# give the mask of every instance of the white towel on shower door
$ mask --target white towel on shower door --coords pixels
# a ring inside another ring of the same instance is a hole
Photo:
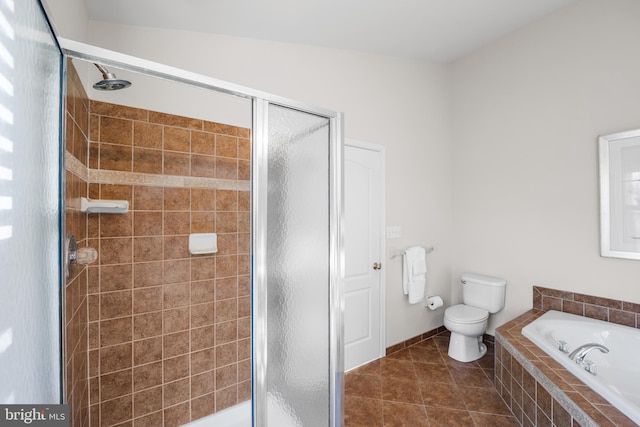
[[[426,275],[426,262],[425,257],[426,253],[424,247],[415,246],[405,250],[403,258],[403,291],[405,295],[408,295],[409,303],[414,304],[418,303],[423,300],[425,295]]]

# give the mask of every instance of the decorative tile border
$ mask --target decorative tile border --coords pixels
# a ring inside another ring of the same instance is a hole
[[[623,301],[591,296],[582,294],[534,286],[533,289],[533,308],[539,310],[555,310],[623,325],[636,328],[640,328],[640,304]]]
[[[230,180],[211,178],[149,174],[132,172],[89,169],[89,183],[156,186],[171,187],[190,187],[207,188],[223,190],[250,191],[250,181]]]
[[[65,162],[66,169],[87,182],[93,184],[110,184],[133,185],[158,186],[184,188],[207,188],[223,190],[246,191],[250,191],[250,182],[246,181],[182,176],[163,175],[91,169],[86,166],[69,152],[65,152]]]
[[[495,386],[505,402],[522,425],[537,425],[574,426],[579,425],[585,427],[608,426],[633,426],[637,425],[533,343],[521,334],[522,327],[544,314],[544,311],[533,309],[496,329],[495,363],[496,369]]]
[[[75,156],[69,152],[65,150],[65,169],[69,171],[83,180],[83,181],[88,182],[89,180],[89,169],[79,160]]]

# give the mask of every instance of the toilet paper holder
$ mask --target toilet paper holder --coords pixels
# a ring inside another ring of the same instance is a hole
[[[436,295],[426,297],[427,303],[426,307],[430,310],[435,310],[444,306],[444,302],[441,297]]]

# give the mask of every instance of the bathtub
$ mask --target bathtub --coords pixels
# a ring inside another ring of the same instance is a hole
[[[640,359],[640,330],[607,322],[556,311],[549,311],[522,329],[522,334],[529,339],[624,414],[640,425]],[[585,343],[596,343],[606,346],[610,351],[607,355],[594,348],[585,359],[592,360],[597,368],[596,376],[589,373],[558,349],[558,341],[566,341],[569,353]]]
[[[183,427],[252,427],[252,412],[251,401],[249,400],[197,420],[183,425]]]

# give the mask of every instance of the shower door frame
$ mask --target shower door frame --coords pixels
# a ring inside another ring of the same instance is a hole
[[[266,271],[268,267],[265,256],[267,235],[266,204],[268,124],[268,105],[276,105],[327,118],[330,126],[330,158],[328,175],[329,181],[329,357],[328,365],[329,389],[329,427],[340,427],[343,416],[343,319],[344,305],[342,287],[342,280],[344,276],[343,224],[343,181],[342,177],[343,149],[343,113],[312,106],[290,99],[245,87],[196,73],[146,60],[137,57],[58,37],[64,60],[73,58],[197,87],[252,100],[252,126],[251,196],[252,204],[251,232],[252,244],[251,298],[252,310],[252,384],[253,426],[267,426],[266,389],[265,381],[268,362],[266,358],[266,326],[267,314]]]
[[[267,347],[268,278],[267,247],[267,219],[269,106],[279,106],[323,117],[329,118],[329,132],[331,145],[329,151],[329,268],[329,367],[329,426],[339,427],[343,418],[343,398],[344,390],[342,376],[344,369],[344,333],[343,320],[344,308],[343,285],[344,274],[343,199],[343,121],[342,114],[328,115],[325,110],[310,108],[294,101],[289,101],[297,105],[287,104],[283,98],[273,99],[262,98],[253,100],[253,123],[254,139],[252,163],[252,232],[252,245],[255,251],[252,255],[252,299],[253,309],[252,314],[257,313],[256,318],[252,317],[253,367],[252,375],[254,426],[267,426]]]

